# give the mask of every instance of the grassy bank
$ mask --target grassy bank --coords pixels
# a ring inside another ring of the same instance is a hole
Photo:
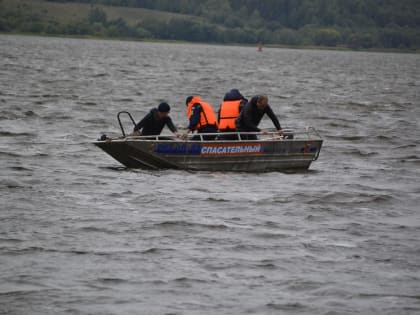
[[[99,5],[93,6],[85,3],[69,2],[51,2],[44,0],[0,0],[0,33],[7,34],[17,34],[84,38],[105,39],[154,41],[165,42],[182,42],[207,43],[225,45],[232,45],[253,46],[259,41],[258,31],[250,29],[229,29],[222,25],[209,23],[205,18],[194,16],[140,8]],[[334,45],[325,46],[321,44],[313,45],[309,40],[293,40],[292,43],[282,44],[268,44],[264,43],[265,47],[303,49],[351,50],[364,51],[398,52],[419,53],[417,49],[403,48],[350,48],[346,44],[338,43]],[[304,36],[298,31],[294,31],[293,36]],[[310,33],[307,28],[306,37]]]
[[[61,24],[84,21],[88,19],[89,12],[91,8],[91,4],[81,3],[66,3],[50,2],[43,0],[0,0],[0,8],[4,11],[9,11],[20,12],[25,15],[30,15],[38,17],[41,22],[45,23],[49,21],[54,21]],[[129,25],[134,25],[146,19],[157,19],[167,21],[174,17],[187,17],[179,14],[138,8],[115,7],[100,5],[94,5],[104,10],[110,20],[114,20],[120,18],[124,19]]]

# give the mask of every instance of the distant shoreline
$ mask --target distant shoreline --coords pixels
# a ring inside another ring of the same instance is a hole
[[[9,36],[35,37],[52,38],[84,39],[89,40],[115,41],[134,42],[181,44],[204,45],[239,47],[254,47],[257,49],[258,44],[253,45],[251,44],[227,43],[205,42],[196,42],[181,40],[144,39],[121,37],[109,37],[89,35],[69,35],[28,33],[16,32],[0,32],[0,35]],[[287,49],[308,50],[321,50],[357,52],[388,53],[415,54],[420,54],[420,50],[414,49],[381,48],[353,49],[348,47],[334,46],[335,47],[327,46],[292,45],[268,44],[263,46],[263,48]]]

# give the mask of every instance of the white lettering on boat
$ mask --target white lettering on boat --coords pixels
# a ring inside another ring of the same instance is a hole
[[[216,144],[210,144],[208,145],[203,145],[201,149],[201,155],[232,155],[239,154],[237,155],[250,154],[259,154],[263,152],[263,146],[260,144],[228,144],[224,145]]]

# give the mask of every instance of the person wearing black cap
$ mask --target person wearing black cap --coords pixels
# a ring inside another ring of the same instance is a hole
[[[165,103],[160,103],[158,107],[151,109],[149,113],[134,127],[133,133],[129,134],[132,136],[142,136],[159,135],[165,126],[166,125],[177,137],[181,137],[169,116],[170,108],[169,104]]]

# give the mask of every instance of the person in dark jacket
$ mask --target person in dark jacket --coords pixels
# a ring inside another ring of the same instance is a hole
[[[170,109],[170,105],[166,103],[160,103],[158,107],[151,109],[149,113],[135,126],[133,131],[132,136],[141,136],[160,135],[165,125],[178,137],[180,136],[169,115]]]
[[[261,120],[265,114],[267,114],[280,134],[282,134],[282,129],[278,120],[276,116],[268,103],[268,97],[264,95],[257,95],[252,98],[245,106],[236,120],[236,130],[240,132],[259,132],[262,130],[258,126]],[[242,135],[240,138],[250,140],[257,140],[257,135]]]

